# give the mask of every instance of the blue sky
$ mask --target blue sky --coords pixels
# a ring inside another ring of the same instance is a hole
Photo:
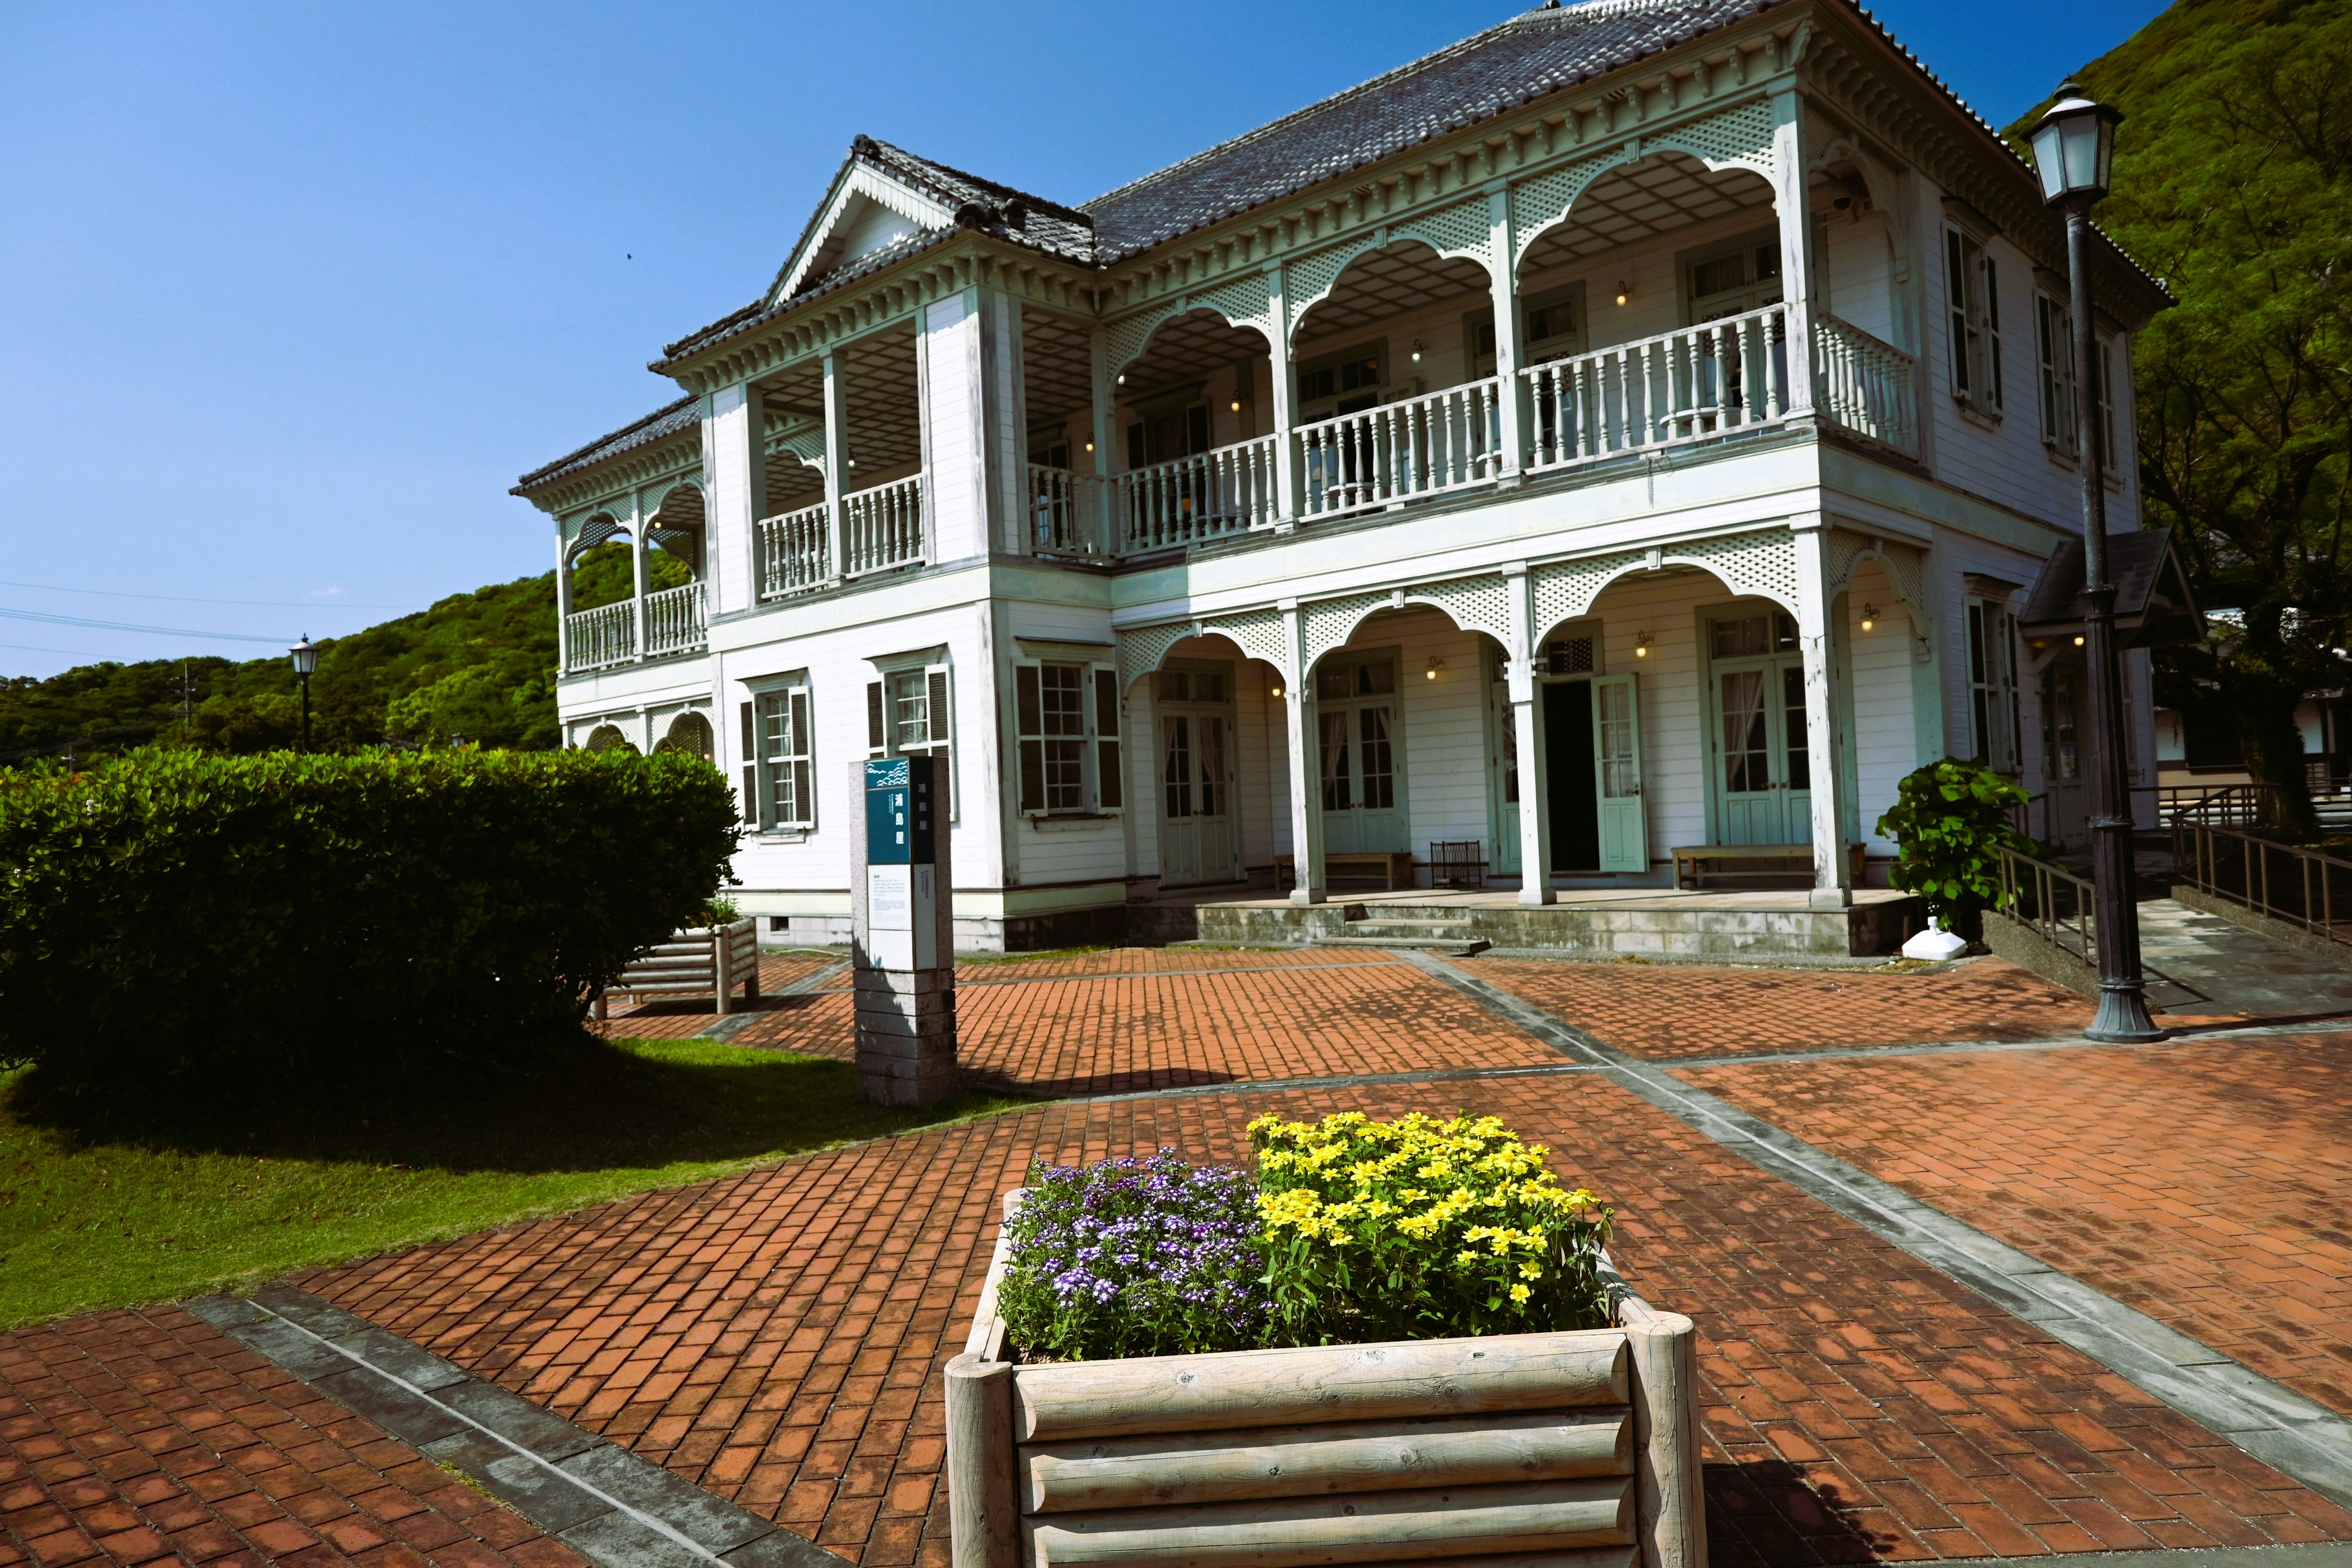
[[[505,492],[517,475],[672,398],[676,389],[642,368],[665,342],[749,300],[766,284],[855,134],[863,132],[1046,196],[1076,202],[1500,20],[1513,5],[1195,0],[1183,6],[899,5],[151,5],[0,6],[0,442],[9,548],[0,573],[1,675],[43,675],[90,659],[268,653],[297,634],[342,634],[455,592],[547,569],[554,548],[541,514]],[[1880,19],[1997,124],[2161,10],[2154,1],[1889,0]],[[26,615],[242,635],[245,642],[77,626]]]

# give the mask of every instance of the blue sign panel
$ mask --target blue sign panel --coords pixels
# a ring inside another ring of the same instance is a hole
[[[869,865],[928,865],[936,863],[934,831],[933,758],[917,756],[867,762],[865,768],[866,790],[866,858]]]

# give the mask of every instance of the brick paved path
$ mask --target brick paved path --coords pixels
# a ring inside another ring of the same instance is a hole
[[[0,1337],[0,1563],[142,1563],[168,1560],[219,1564],[359,1563],[375,1568],[427,1562],[451,1568],[573,1568],[583,1562],[571,1550],[191,1314],[172,1308],[99,1314]]]
[[[2091,1004],[2000,959],[1982,958],[1944,971],[1916,974],[1590,963],[1502,959],[1465,960],[1462,967],[1578,1025],[1620,1049],[1646,1058],[1667,1058],[1955,1041],[2039,1039],[2078,1034],[2093,1018]]]
[[[1691,1069],[1680,1075],[2340,1412],[2352,1414],[2352,1035],[2181,1043],[2150,1048],[1937,1057]]]

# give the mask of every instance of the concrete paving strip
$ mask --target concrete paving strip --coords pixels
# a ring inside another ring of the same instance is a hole
[[[2064,1568],[2069,1563],[2080,1568],[2352,1568],[2352,1542],[2321,1542],[2255,1547],[2217,1547],[2065,1553],[2025,1559],[1994,1558],[1946,1559],[1933,1562],[1933,1568],[2019,1568],[2020,1563],[2030,1561],[2034,1568]]]
[[[2078,1036],[2018,1040],[1953,1041],[1805,1049],[1670,1058],[1647,1058],[1656,1065],[1678,1069],[1792,1062],[1971,1053],[2029,1052],[2084,1049],[2141,1051],[2189,1045],[2287,1036],[2338,1035],[2351,1032],[2341,1015],[2321,1015],[2315,1018],[2181,1028],[2162,1038],[2135,1042],[2099,1041]]]
[[[266,1286],[253,1300],[215,1295],[185,1302],[187,1309],[444,1467],[448,1467],[603,1568],[840,1568],[840,1557],[417,1346],[292,1286]]]
[[[1692,1064],[1637,1061],[1538,1006],[1427,953],[1404,953],[1400,958],[1472,997],[1570,1058],[1601,1067],[1617,1082],[1689,1126],[2083,1353],[2292,1479],[2340,1504],[2352,1506],[2352,1421],[2210,1348],[1827,1152],[1672,1076],[1672,1069]]]
[[[770,994],[778,997],[793,997],[822,994],[825,988],[849,970],[851,962],[843,958],[782,986]],[[705,1032],[702,1037],[723,1042],[760,1020],[764,1015],[764,1010],[753,1007],[725,1016]]]

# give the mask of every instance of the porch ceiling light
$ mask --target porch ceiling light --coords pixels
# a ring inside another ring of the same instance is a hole
[[[2090,100],[2078,84],[2069,81],[2059,88],[2056,100],[2032,133],[2032,149],[2046,202],[2055,205],[2077,199],[2096,200],[2109,190],[2116,127],[2124,116],[2114,108]]]

